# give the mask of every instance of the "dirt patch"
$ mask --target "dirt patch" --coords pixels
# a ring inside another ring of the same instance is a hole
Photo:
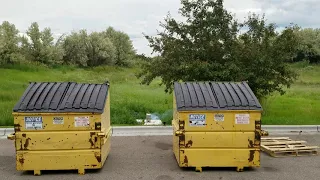
[[[167,150],[172,149],[172,144],[170,144],[158,142],[155,144],[155,148],[156,147],[163,150]]]

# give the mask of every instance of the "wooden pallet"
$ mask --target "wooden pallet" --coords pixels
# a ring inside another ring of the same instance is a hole
[[[292,140],[288,137],[269,137],[265,138],[261,138],[261,150],[273,157],[297,156],[315,155],[319,154],[317,150],[320,148],[317,146],[308,146],[306,145],[307,141],[296,141]]]

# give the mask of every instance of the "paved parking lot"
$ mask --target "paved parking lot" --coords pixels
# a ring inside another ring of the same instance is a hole
[[[261,160],[261,168],[247,169],[243,172],[236,172],[234,168],[214,168],[204,169],[203,173],[198,173],[191,169],[183,169],[179,168],[172,152],[172,136],[133,136],[131,137],[112,137],[112,149],[104,167],[100,170],[87,171],[86,175],[78,175],[76,171],[43,171],[41,176],[33,176],[33,172],[19,172],[15,170],[15,154],[13,145],[13,141],[2,139],[0,141],[0,180],[36,179],[55,180],[57,179],[62,180],[90,179],[99,180],[140,180],[192,180],[196,179],[225,180],[231,179],[242,180],[250,179],[251,180],[269,180],[273,179],[290,180],[302,180],[300,179],[316,180],[320,180],[320,156],[293,157],[277,158],[272,158],[262,153]],[[315,134],[311,135],[296,135],[286,136],[294,139],[307,140],[309,145],[320,145],[320,134]]]

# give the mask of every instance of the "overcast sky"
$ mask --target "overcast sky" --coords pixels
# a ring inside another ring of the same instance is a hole
[[[180,0],[86,0],[32,0],[28,1],[24,0],[0,0],[0,22],[6,20],[14,24],[21,32],[25,32],[29,25],[34,21],[38,22],[41,28],[50,27],[56,37],[63,33],[68,33],[73,30],[86,29],[89,31],[100,31],[105,29],[109,26],[112,26],[118,30],[124,31],[131,37],[134,46],[138,53],[144,53],[149,55],[151,51],[146,40],[143,37],[142,32],[151,35],[155,35],[158,28],[159,30],[159,21],[162,21],[169,11],[173,17],[179,17],[178,12],[180,5]],[[277,23],[281,28],[293,22],[303,27],[311,27],[316,28],[320,27],[320,4],[319,0],[225,0],[225,7],[233,13],[235,13],[237,18],[241,20],[246,16],[249,11],[259,13],[265,13],[267,19],[271,22]]]

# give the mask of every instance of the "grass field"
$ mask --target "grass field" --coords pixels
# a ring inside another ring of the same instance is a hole
[[[159,86],[159,80],[154,81],[150,86],[140,85],[138,80],[134,74],[139,69],[131,68],[99,67],[91,69],[82,69],[70,67],[66,67],[48,68],[40,66],[20,65],[21,66],[9,67],[0,69],[0,126],[8,126],[13,125],[13,119],[11,115],[12,109],[28,85],[28,82],[37,81],[69,81],[93,83],[101,83],[106,81],[110,81],[111,87],[111,93],[110,97],[111,103],[111,116],[112,124],[122,125],[123,124],[135,124],[135,119],[144,118],[146,113],[156,113],[165,121],[169,124],[172,117],[172,94],[164,94],[164,88]],[[282,96],[275,94],[262,101],[264,109],[263,118],[262,117],[263,124],[320,124],[320,66],[309,66],[301,63],[292,66],[300,75],[296,83]]]

